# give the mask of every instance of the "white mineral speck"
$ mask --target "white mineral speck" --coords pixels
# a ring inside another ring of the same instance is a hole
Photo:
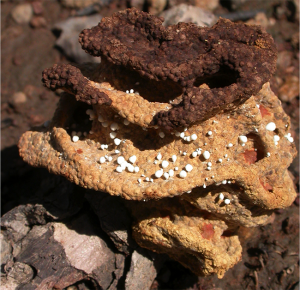
[[[168,167],[169,163],[168,161],[164,160],[163,159],[161,166],[162,164],[162,168],[164,168]]]
[[[131,163],[135,163],[137,159],[138,158],[134,155],[130,157],[129,160]]]
[[[278,142],[280,139],[281,138],[277,135],[273,135],[275,136],[273,138],[274,142]]]
[[[73,142],[75,142],[79,141],[79,137],[77,136],[73,136],[72,139]]]
[[[117,163],[120,165],[125,162],[125,158],[123,156],[119,156],[117,159]]]
[[[116,123],[112,123],[110,126],[111,130],[114,131],[118,130],[119,128],[118,124]]]
[[[116,146],[120,145],[121,141],[120,139],[116,138],[114,140],[115,145],[118,145]]]
[[[184,138],[185,134],[184,132],[181,132],[180,135],[181,138]]]
[[[191,140],[195,141],[197,139],[197,135],[196,134],[192,134],[191,136]]]
[[[240,142],[242,143],[246,143],[247,141],[247,137],[243,135],[242,135],[238,137]]]
[[[270,155],[270,152],[267,152],[266,155],[268,157],[270,157],[271,153]]]
[[[208,167],[211,167],[212,165],[211,161],[210,163],[209,161],[207,164]]]
[[[206,186],[207,185],[203,184],[203,188],[206,188]]]
[[[139,167],[137,166],[134,167],[134,172],[137,173],[139,172]]]
[[[219,158],[218,161],[220,163],[222,163],[222,158]]]
[[[185,167],[185,170],[188,172],[192,171],[193,167],[191,164],[187,164]]]
[[[209,151],[204,151],[203,154],[203,156],[206,160],[210,158],[210,155]]]
[[[134,172],[134,166],[128,163],[127,164],[127,168],[129,172]]]
[[[104,163],[105,163],[105,157],[101,156],[103,157],[100,157],[100,160],[99,160],[101,164]]]
[[[212,131],[208,131],[207,134],[209,136],[213,135],[212,134]]]
[[[175,171],[179,171],[177,170],[180,168],[176,167],[174,169]]]
[[[140,182],[142,181],[139,177],[138,182],[138,183],[142,183]]]
[[[273,122],[271,122],[266,125],[266,130],[270,131],[274,131],[276,128],[276,124]]]
[[[163,171],[161,168],[159,171],[158,169],[155,173],[155,177],[159,178],[163,175]]]
[[[163,175],[166,180],[169,179],[169,174],[165,172]]]
[[[133,89],[130,89],[130,92],[131,94],[135,92],[134,91]]]
[[[124,169],[120,166],[119,165],[116,169],[117,172],[121,173],[123,170]]]
[[[219,194],[219,199],[222,200],[224,199],[224,194],[222,193]]]
[[[224,203],[228,205],[229,203],[230,205],[230,199],[226,199],[225,198]]]
[[[226,184],[227,182],[227,180],[223,180],[222,183],[222,184]]]
[[[187,172],[183,170],[182,170],[179,175],[181,178],[185,178],[187,176]]]
[[[231,144],[230,142],[227,146],[228,148],[229,146],[229,148],[233,146],[232,142]]]
[[[157,160],[161,160],[162,158],[162,157],[161,153],[158,153],[158,155],[156,157]]]
[[[168,172],[170,177],[174,176],[174,170],[170,169],[169,172]]]
[[[195,151],[192,153],[192,157],[195,158],[197,155],[197,151]]]
[[[176,162],[177,158],[177,156],[176,155],[172,155],[172,161],[175,162]]]

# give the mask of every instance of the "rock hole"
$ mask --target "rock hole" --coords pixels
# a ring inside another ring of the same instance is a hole
[[[244,161],[250,165],[255,163],[261,160],[265,157],[266,154],[263,142],[258,134],[250,133],[246,135],[248,141],[247,142],[247,143],[250,148],[245,150],[243,153]],[[250,147],[249,145],[250,142]]]
[[[202,85],[202,84],[206,84],[208,85],[210,89],[217,88],[222,88],[227,87],[235,83],[237,83],[238,77],[239,79],[239,74],[235,71],[229,68],[228,66],[223,65],[218,68],[215,73],[209,75],[205,75],[197,78],[196,79],[193,86],[198,87]]]
[[[93,110],[92,106],[85,103],[79,102],[75,105],[73,113],[67,122],[66,122],[64,127],[65,127],[68,134],[72,137],[72,132],[74,132],[75,131],[78,135],[78,132],[81,132],[82,136],[81,138],[84,137],[83,134],[84,132],[88,133],[91,129],[93,120],[89,120],[89,115],[86,114],[86,111],[89,109]]]

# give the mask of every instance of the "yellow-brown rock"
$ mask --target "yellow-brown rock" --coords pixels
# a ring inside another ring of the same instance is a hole
[[[77,67],[66,65],[56,65],[43,72],[43,82],[49,89],[65,89],[51,123],[39,130],[26,132],[19,141],[20,154],[24,160],[33,166],[45,167],[52,173],[63,175],[69,180],[83,187],[122,197],[126,200],[134,218],[133,234],[139,245],[161,253],[166,253],[199,275],[217,274],[221,278],[227,270],[239,261],[242,250],[235,230],[240,226],[251,227],[267,224],[274,209],[288,207],[297,196],[288,173],[288,167],[297,153],[289,132],[290,120],[283,110],[280,102],[271,90],[268,82],[260,86],[256,83],[266,79],[273,70],[275,53],[269,36],[271,64],[265,62],[260,68],[263,73],[263,79],[254,71],[249,77],[242,75],[246,85],[257,93],[251,95],[237,78],[236,83],[213,89],[208,85],[217,86],[220,76],[216,76],[216,84],[212,80],[214,75],[209,75],[209,83],[193,84],[199,102],[186,110],[187,100],[194,98],[187,93],[190,87],[184,88],[185,81],[176,82],[171,74],[169,79],[164,75],[161,79],[155,75],[157,71],[150,66],[148,76],[133,68],[138,58],[132,57],[131,69],[121,63],[110,62],[113,55],[106,46],[101,64],[85,64]],[[175,122],[180,116],[172,113],[180,105],[188,123],[185,128]],[[253,51],[259,55],[261,50],[265,50],[263,55],[268,55],[268,48],[260,38],[259,44]],[[214,105],[210,107],[207,101],[201,101],[207,90],[210,97],[217,98]],[[152,122],[157,117],[172,116],[165,122]],[[222,35],[222,25],[234,25],[222,20],[217,27]],[[205,115],[199,115],[194,110],[205,106]],[[83,32],[80,39],[87,50],[93,49],[86,44]],[[126,16],[135,17],[141,13],[134,10]],[[235,100],[231,103],[230,94],[223,95],[235,91]],[[158,18],[154,18],[155,28],[162,21]],[[104,22],[111,29],[111,20],[107,18]],[[247,29],[243,26],[236,26],[236,31]],[[239,100],[236,88],[244,95]],[[245,47],[237,41],[236,49]],[[265,33],[257,29],[259,37]],[[142,18],[150,21],[146,15],[142,14]],[[195,118],[187,117],[191,111]],[[130,43],[121,38],[126,45]],[[240,70],[241,74],[249,71]]]

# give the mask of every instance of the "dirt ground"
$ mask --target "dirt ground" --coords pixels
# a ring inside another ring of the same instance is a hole
[[[55,63],[67,63],[73,60],[54,44],[59,36],[53,28],[54,24],[72,17],[82,9],[62,6],[62,1],[46,0],[44,1],[1,1],[1,12],[2,69],[1,74],[1,139],[2,215],[18,205],[38,201],[38,195],[43,185],[43,179],[47,179],[50,174],[44,169],[32,168],[23,162],[18,153],[17,145],[20,135],[32,127],[42,124],[53,116],[59,96],[43,87],[41,80],[41,71]],[[284,289],[288,290],[299,289],[299,194],[293,205],[288,209],[274,211],[274,222],[263,227],[250,229],[241,229],[240,233],[243,249],[243,258],[235,267],[227,272],[221,281],[215,276],[200,279],[176,262],[170,261],[166,262],[153,283],[151,289],[220,289],[266,289]],[[237,21],[251,21],[265,25],[274,38],[278,48],[278,69],[271,81],[271,87],[279,97],[286,112],[292,119],[292,136],[299,152],[299,18],[296,1],[270,1],[265,1],[265,7],[259,7],[259,1],[247,1],[247,5],[235,6],[231,3],[240,3],[245,1],[221,1],[212,11],[217,15],[236,16],[240,11]],[[32,4],[35,12],[27,23],[19,24],[12,15],[12,11],[20,2]],[[133,1],[101,1],[107,3],[98,8],[100,16],[108,16],[129,6]],[[299,161],[297,156],[290,169],[295,185],[299,193]],[[263,18],[246,17],[246,12],[264,8],[265,12]],[[171,6],[184,1],[169,1],[167,5]],[[141,6],[146,10],[150,8],[149,4]],[[192,4],[196,4],[200,1],[187,1]]]

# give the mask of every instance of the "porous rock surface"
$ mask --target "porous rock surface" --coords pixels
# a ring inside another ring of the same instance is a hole
[[[98,26],[82,32],[79,39],[84,49],[93,55],[102,57],[101,64],[85,64],[75,67],[68,65],[56,65],[43,72],[43,83],[52,90],[59,88],[64,90],[52,121],[39,130],[26,132],[20,139],[19,145],[21,157],[31,165],[46,167],[50,172],[61,175],[83,187],[123,197],[128,200],[145,201],[142,205],[127,204],[136,220],[133,229],[134,236],[139,245],[161,253],[167,253],[197,274],[204,275],[215,273],[220,277],[241,258],[241,247],[235,232],[238,226],[251,227],[266,224],[269,220],[272,209],[288,207],[296,196],[287,168],[297,153],[289,132],[290,120],[283,110],[280,102],[271,90],[268,81],[275,68],[276,52],[272,38],[259,27],[234,24],[222,18],[213,28],[199,28],[191,24],[180,24],[166,28],[161,25],[162,19],[131,9],[116,14],[110,18],[104,18]],[[226,74],[231,75],[229,84]],[[145,46],[145,50],[138,49]]]

